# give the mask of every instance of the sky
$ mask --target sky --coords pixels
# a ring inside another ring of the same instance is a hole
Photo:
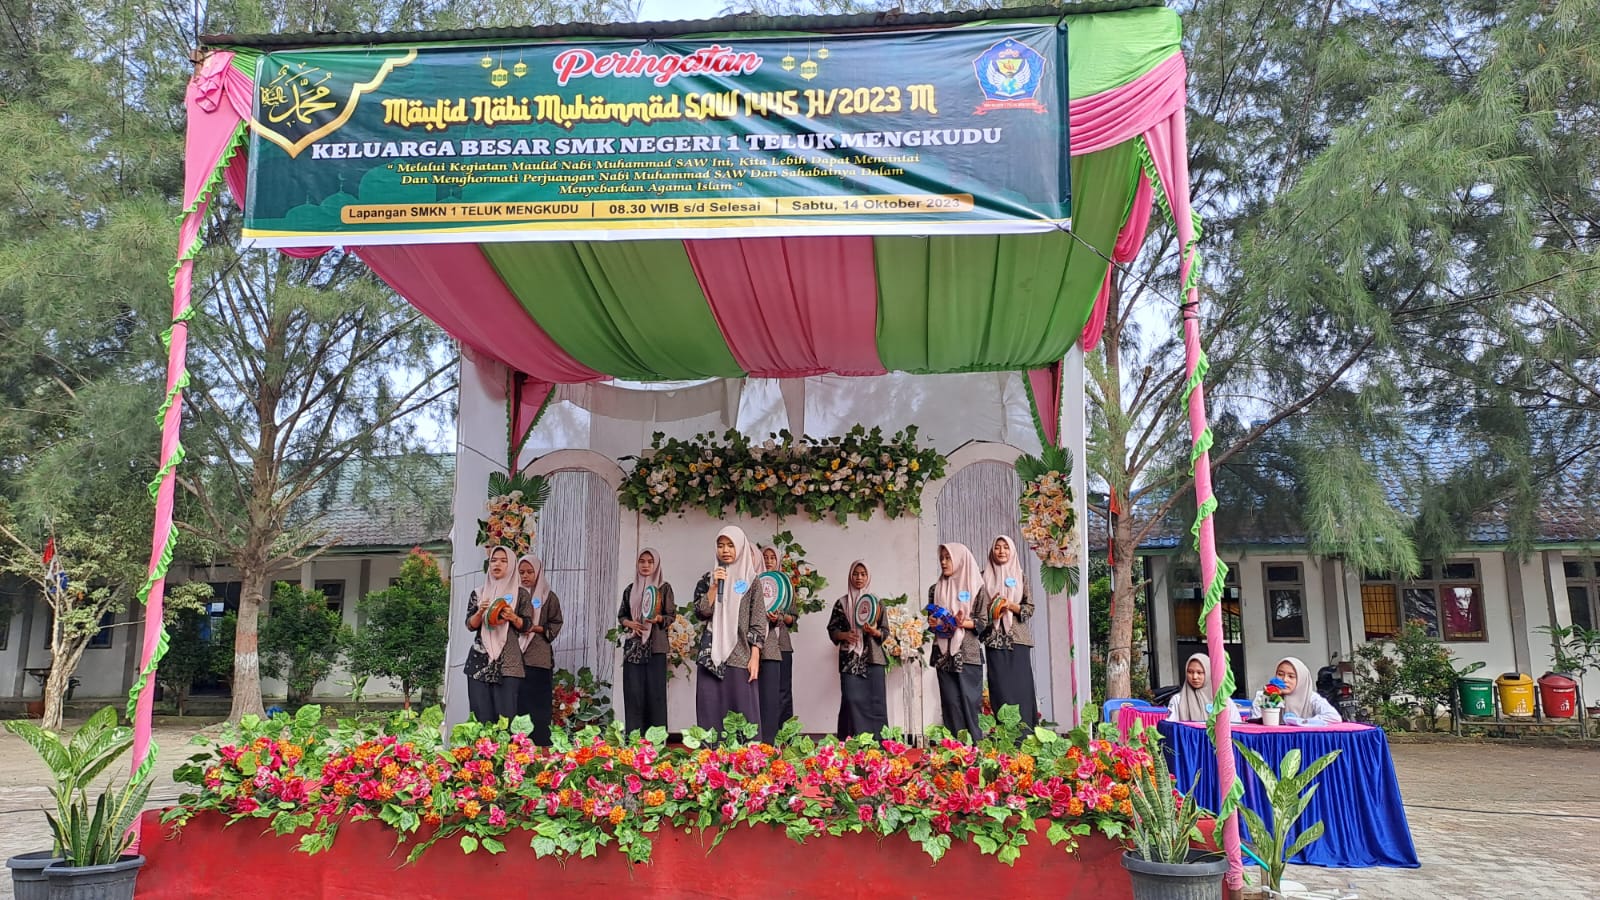
[[[717,18],[726,4],[726,0],[644,0],[641,6],[641,20],[688,20]]]

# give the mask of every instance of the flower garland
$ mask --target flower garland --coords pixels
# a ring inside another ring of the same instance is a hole
[[[537,536],[536,515],[550,496],[550,483],[540,476],[510,475],[497,472],[490,475],[488,484],[487,519],[479,521],[477,544],[485,548],[504,547],[511,551],[513,560],[529,552]]]
[[[1082,727],[1065,737],[1039,729],[1023,730],[1003,715],[991,740],[972,747],[934,728],[927,749],[912,748],[894,736],[813,742],[788,726],[776,746],[751,741],[756,728],[735,715],[723,727],[730,743],[713,745],[710,731],[689,729],[681,746],[667,745],[665,728],[629,742],[618,727],[586,728],[570,739],[558,729],[551,748],[535,747],[525,733],[526,717],[507,728],[468,721],[442,736],[440,711],[398,713],[386,722],[346,721],[331,729],[321,723],[321,708],[309,705],[294,716],[245,717],[214,745],[177,770],[176,779],[190,788],[162,820],[181,824],[200,811],[218,812],[232,823],[254,818],[278,834],[299,834],[299,849],[314,853],[329,848],[344,822],[374,820],[390,826],[413,860],[438,841],[456,842],[463,852],[503,852],[507,840],[526,840],[540,857],[590,856],[611,845],[637,863],[650,858],[652,838],[664,827],[725,829],[766,824],[799,841],[846,833],[905,834],[938,861],[955,841],[969,841],[1008,865],[1018,858],[1036,821],[1047,822],[1050,843],[1074,848],[1079,837],[1096,831],[1116,840],[1128,833],[1133,784],[1154,766],[1147,748],[1114,743],[1107,725],[1099,736]]]
[[[819,612],[824,606],[823,591],[828,583],[826,578],[805,558],[805,548],[795,540],[791,531],[784,531],[772,536],[771,545],[779,557],[779,570],[789,578],[794,591],[794,605],[797,616]]]
[[[815,521],[831,515],[842,524],[851,516],[867,520],[880,508],[891,518],[920,513],[922,486],[929,480],[943,476],[947,459],[931,448],[918,447],[915,426],[885,438],[881,429],[857,425],[841,437],[797,439],[787,431],[775,433],[758,445],[733,429],[718,437],[708,432],[686,441],[654,434],[649,454],[639,458],[618,489],[621,505],[640,512],[652,521],[698,508],[719,519],[729,508],[741,515],[788,517],[803,512]]]
[[[1076,592],[1079,583],[1080,543],[1071,481],[1072,461],[1066,451],[1058,447],[1046,447],[1040,457],[1023,456],[1016,462],[1016,472],[1024,483],[1018,506],[1023,518],[1022,536],[1041,561],[1041,579],[1047,593]]]

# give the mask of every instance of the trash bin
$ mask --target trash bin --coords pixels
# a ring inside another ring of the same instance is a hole
[[[1551,718],[1571,718],[1576,714],[1577,700],[1577,686],[1575,680],[1564,675],[1548,672],[1538,680],[1541,707],[1545,716]]]
[[[1504,715],[1530,717],[1534,715],[1534,681],[1531,676],[1518,673],[1505,673],[1495,679],[1495,684],[1498,690],[1500,706]]]
[[[1493,682],[1487,679],[1473,678],[1464,678],[1459,681],[1458,689],[1462,714],[1468,716],[1488,717],[1494,715]]]

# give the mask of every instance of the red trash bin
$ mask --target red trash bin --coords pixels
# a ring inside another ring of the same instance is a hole
[[[1545,716],[1549,718],[1571,718],[1576,714],[1577,700],[1577,686],[1575,680],[1564,675],[1548,672],[1538,680],[1541,707]]]

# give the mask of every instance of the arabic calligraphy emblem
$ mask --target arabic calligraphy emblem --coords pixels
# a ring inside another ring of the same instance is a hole
[[[996,109],[1025,109],[1044,114],[1047,109],[1034,98],[1043,83],[1047,62],[1044,56],[1027,45],[1010,37],[994,44],[973,61],[974,73],[986,100],[974,111],[980,115]]]
[[[345,73],[322,67],[307,59],[269,57],[262,61],[263,70],[257,91],[254,127],[260,135],[283,148],[292,158],[319,139],[338,130],[351,116],[361,96],[376,89],[394,68],[408,64],[416,57],[416,50],[412,49],[385,60],[368,80],[355,81],[368,73]]]

